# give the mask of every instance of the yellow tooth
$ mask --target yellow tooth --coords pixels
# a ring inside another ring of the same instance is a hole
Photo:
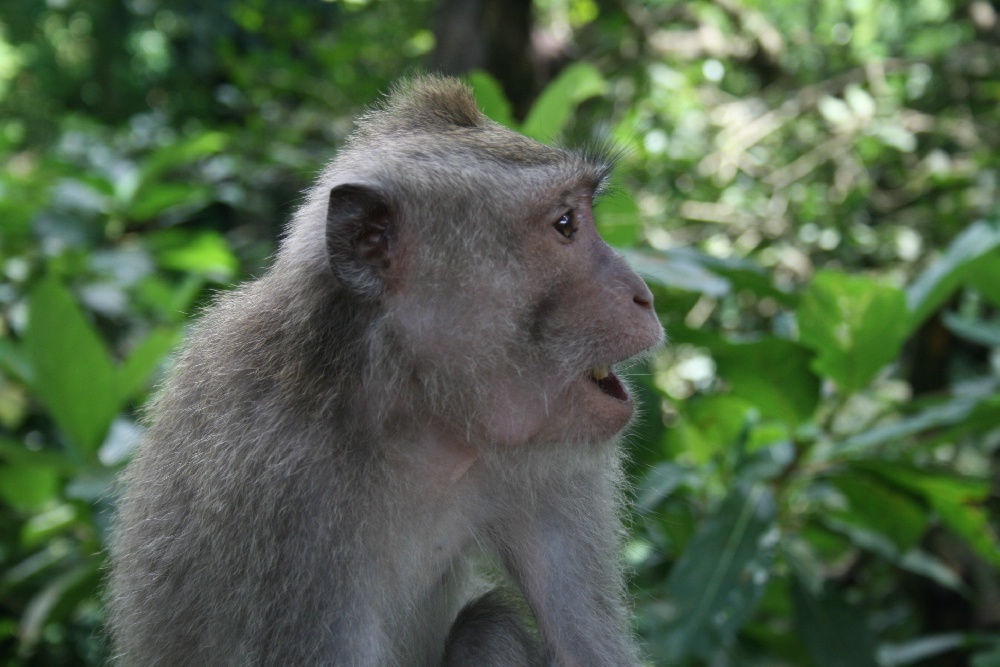
[[[609,373],[609,368],[606,366],[599,367],[595,367],[591,372],[594,379],[599,381],[604,379],[608,377]]]

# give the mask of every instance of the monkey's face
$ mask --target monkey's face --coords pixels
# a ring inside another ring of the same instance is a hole
[[[593,187],[583,183],[568,188],[552,190],[544,200],[548,203],[530,216],[522,254],[525,270],[522,289],[529,295],[524,322],[538,377],[545,378],[537,385],[545,394],[548,410],[538,436],[542,439],[593,441],[608,439],[624,428],[634,412],[633,398],[618,373],[620,363],[661,342],[663,331],[652,307],[653,297],[643,280],[598,235],[592,211]]]
[[[513,207],[502,221],[492,220],[508,232],[498,239],[467,244],[462,257],[454,257],[457,246],[442,254],[436,247],[406,268],[405,288],[390,297],[394,318],[421,363],[425,389],[442,403],[435,412],[452,415],[445,420],[463,427],[462,437],[503,445],[574,441],[583,443],[609,440],[624,428],[634,412],[634,400],[618,372],[620,363],[661,342],[663,330],[652,308],[653,297],[644,283],[598,235],[592,213],[593,186],[584,182],[560,183],[530,197],[533,205]],[[417,238],[402,245],[422,243]]]

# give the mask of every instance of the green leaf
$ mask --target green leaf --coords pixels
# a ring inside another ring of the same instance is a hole
[[[229,138],[225,132],[212,131],[203,133],[181,141],[172,143],[159,149],[142,162],[141,183],[149,183],[158,179],[161,175],[170,170],[187,165],[198,160],[221,151],[227,145]]]
[[[907,303],[912,316],[910,326],[913,330],[941,306],[975,269],[976,261],[1000,247],[1000,220],[976,222],[954,239],[943,255],[914,281],[907,291]],[[996,257],[990,257],[988,261],[996,261]]]
[[[206,283],[206,279],[202,276],[189,273],[184,276],[179,283],[167,280],[160,275],[148,277],[140,283],[137,295],[141,305],[155,311],[158,319],[167,321],[174,325],[182,325],[194,302],[200,295]]]
[[[99,560],[94,559],[75,566],[49,582],[44,588],[29,601],[22,617],[20,631],[23,649],[29,650],[41,640],[42,631],[50,621],[60,618],[67,613],[82,599],[93,595],[100,581],[101,573]]]
[[[866,386],[878,371],[897,356],[908,333],[908,314],[904,295],[900,290],[869,278],[830,272],[822,272],[817,274],[803,296],[797,313],[801,342],[818,353],[811,367],[818,373],[835,381],[844,392],[851,393]]]
[[[1000,646],[996,646],[987,651],[978,653],[971,658],[970,667],[1000,667]]]
[[[882,484],[878,479],[864,473],[849,471],[830,480],[846,497],[851,505],[849,511],[839,515],[846,521],[861,523],[890,539],[900,551],[905,551],[915,546],[923,536],[928,524],[928,518],[923,510],[910,495],[901,492],[896,488]]]
[[[92,459],[121,403],[115,368],[100,338],[67,289],[53,278],[45,278],[32,292],[29,298],[29,316],[24,338],[24,347],[33,369],[33,389],[49,410],[56,422],[77,448],[83,460]]]
[[[953,442],[958,439],[970,435],[981,435],[988,434],[1000,425],[1000,393],[995,393],[975,403],[974,407],[964,420],[948,427],[926,434],[922,438],[922,444],[929,445],[945,442]]]
[[[543,142],[551,141],[563,131],[577,105],[586,99],[604,94],[607,88],[607,83],[598,69],[588,63],[578,62],[565,68],[542,92],[530,111],[521,129],[523,134]]]
[[[59,491],[59,477],[55,470],[45,466],[31,465],[21,465],[13,466],[8,464],[0,468],[0,497],[10,506],[23,512],[29,512],[40,508],[56,497]]]
[[[819,379],[810,369],[811,353],[794,342],[774,337],[769,337],[751,343],[729,344],[711,347],[718,369],[718,374],[730,385],[732,393],[747,400],[757,407],[763,417],[777,419],[789,424],[798,425],[809,419],[813,414],[818,404],[820,384]]]
[[[784,474],[795,461],[796,451],[795,445],[787,440],[776,442],[768,446],[751,450],[748,437],[746,443],[735,458],[735,470],[737,478],[746,482],[763,481],[774,479]]]
[[[79,465],[68,458],[62,451],[46,449],[38,450],[27,449],[23,443],[12,439],[0,438],[0,458],[8,464],[16,468],[21,466],[38,467],[44,467],[54,470],[62,476],[69,477],[79,472]]]
[[[994,252],[970,263],[965,272],[967,284],[978,291],[987,300],[995,306],[1000,307],[1000,253]]]
[[[872,460],[855,462],[855,466],[869,471],[905,489],[922,496],[935,511],[943,523],[965,540],[986,560],[995,565],[1000,565],[1000,542],[982,505],[989,492],[989,484],[982,480],[957,477],[953,474],[931,472],[912,467],[904,463]]]
[[[222,236],[215,231],[204,231],[193,237],[187,237],[178,244],[163,250],[159,257],[161,264],[166,267],[180,271],[194,273],[222,283],[230,282],[238,269],[238,262]]]
[[[50,573],[61,564],[67,557],[66,551],[63,544],[50,544],[16,564],[6,566],[5,570],[0,577],[0,587],[6,590],[23,586],[34,580],[44,579],[48,580],[54,576]]]
[[[12,339],[4,337],[0,337],[0,369],[23,382],[30,384],[33,379],[33,371],[30,363],[22,347],[16,345]]]
[[[968,319],[949,312],[943,315],[942,320],[946,328],[957,336],[977,344],[989,347],[1000,347],[1000,320],[985,321]]]
[[[126,400],[145,388],[150,376],[167,354],[178,341],[178,332],[172,329],[159,328],[154,330],[137,346],[133,350],[121,370],[120,381],[121,399]]]
[[[858,548],[875,554],[902,569],[932,580],[941,586],[955,591],[961,595],[968,595],[968,589],[958,575],[944,563],[927,552],[914,548],[901,553],[897,546],[885,535],[870,529],[857,522],[846,520],[844,514],[825,513],[822,519],[823,525],[832,532],[842,535]]]
[[[685,248],[672,251],[697,258],[698,263],[716,275],[726,279],[731,283],[733,290],[748,290],[758,296],[772,298],[784,306],[793,307],[797,305],[798,298],[796,294],[784,291],[775,285],[770,274],[752,261],[733,256],[722,258],[693,252]]]
[[[747,413],[753,406],[745,400],[731,395],[718,394],[714,395],[694,397],[685,404],[682,414],[682,428],[671,428],[667,435],[668,439],[678,450],[678,456],[685,461],[698,465],[704,465],[722,453],[729,451],[745,433]]]
[[[80,523],[81,513],[76,505],[69,503],[63,503],[50,508],[46,511],[35,514],[29,520],[24,523],[22,533],[22,541],[25,547],[30,548],[36,547],[49,542],[53,536],[66,531]]]
[[[952,590],[961,595],[968,597],[971,593],[959,574],[935,556],[925,551],[918,549],[912,549],[891,559],[903,569],[933,581],[943,588]]]
[[[641,511],[651,511],[685,482],[689,474],[688,470],[670,462],[662,461],[650,469],[643,476],[637,485],[635,495],[635,507]]]
[[[970,416],[976,412],[979,405],[985,403],[990,407],[996,397],[990,394],[963,394],[942,403],[925,408],[913,415],[894,422],[877,426],[844,440],[835,450],[836,455],[854,457],[866,455],[871,450],[877,447],[931,431],[958,425],[966,427],[977,425],[970,422]],[[990,410],[984,417],[992,415],[1000,416],[996,410]],[[983,430],[988,430],[992,422],[986,422]]]
[[[727,498],[714,515],[703,524],[671,571],[666,585],[673,613],[666,628],[656,642],[665,652],[665,664],[679,663],[690,657],[703,657],[728,643],[753,611],[763,593],[770,576],[770,568],[776,536],[774,525],[774,500],[766,486],[755,486],[749,492],[735,491]]]
[[[500,124],[515,130],[519,127],[513,116],[511,106],[500,85],[490,74],[480,70],[475,70],[468,75],[468,80],[472,88],[478,107],[490,118]]]
[[[160,183],[142,188],[135,195],[125,211],[126,215],[133,220],[142,222],[151,219],[169,209],[178,206],[186,206],[192,209],[200,208],[211,202],[211,194],[208,188],[201,186],[193,186],[189,184]]]
[[[794,607],[794,621],[798,631],[798,635],[816,667],[877,667],[874,639],[861,611],[851,606],[839,595],[831,591],[817,593],[811,592],[807,586],[795,579],[792,588],[792,599]]]

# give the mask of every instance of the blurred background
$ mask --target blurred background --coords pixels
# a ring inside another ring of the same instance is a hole
[[[1000,4],[995,0],[292,0],[4,0],[0,7],[0,665],[100,665],[107,659],[102,633],[102,580],[114,478],[142,433],[141,410],[191,317],[219,291],[262,272],[300,195],[350,130],[352,117],[402,75],[429,69],[466,75],[490,116],[535,138],[569,145],[609,142],[624,153],[611,193],[597,208],[599,227],[650,283],[671,343],[649,364],[631,371],[646,408],[628,440],[633,501],[626,554],[637,626],[651,665],[1000,666],[1000,220]]]

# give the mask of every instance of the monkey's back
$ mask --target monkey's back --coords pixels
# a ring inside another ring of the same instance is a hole
[[[342,506],[349,501],[368,502],[363,497],[380,476],[380,465],[374,452],[339,446],[335,396],[316,385],[311,401],[289,400],[287,382],[319,383],[318,379],[288,377],[297,371],[286,358],[302,357],[288,346],[304,344],[288,313],[290,302],[274,287],[256,282],[224,297],[198,324],[150,413],[150,428],[127,472],[118,511],[111,572],[110,623],[117,653],[124,664],[310,664],[327,661],[316,652],[332,650],[316,643],[331,632],[316,627],[336,617],[337,583],[327,575],[361,556],[352,546],[353,526]],[[322,377],[322,364],[337,364],[337,353],[311,370]],[[327,375],[334,379],[338,368],[331,366]],[[320,420],[315,412],[334,411]]]

